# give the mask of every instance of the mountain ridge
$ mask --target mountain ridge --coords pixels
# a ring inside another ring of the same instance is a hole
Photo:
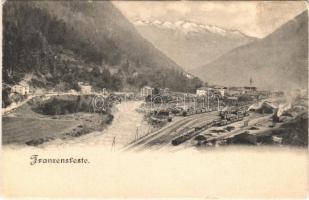
[[[182,20],[173,22],[168,21],[150,20],[138,20],[133,23],[141,35],[153,44],[157,48],[171,58],[189,72],[192,73],[194,68],[198,67],[215,59],[222,55],[226,52],[237,47],[257,39],[257,38],[250,37],[238,31],[230,31],[214,26],[200,24]]]
[[[139,19],[134,21],[133,24],[137,26],[142,26],[151,25],[156,26],[160,28],[172,29],[173,30],[177,29],[181,30],[185,33],[192,32],[203,32],[208,31],[214,33],[220,34],[226,36],[227,34],[231,34],[235,36],[238,36],[255,38],[256,37],[249,36],[240,31],[235,29],[235,30],[226,29],[213,25],[212,25],[197,23],[187,20],[179,20],[174,22],[170,21],[152,20],[143,20]]]
[[[281,26],[272,33],[261,39],[236,48],[226,53],[218,58],[214,61],[196,69],[193,73],[203,79],[214,83],[228,85],[248,85],[250,77],[254,79],[256,86],[267,88],[288,89],[300,87],[307,87],[308,73],[307,69],[308,65],[308,12],[305,11]],[[239,74],[246,74],[245,78],[239,76]]]

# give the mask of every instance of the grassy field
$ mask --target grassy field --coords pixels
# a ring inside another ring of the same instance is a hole
[[[9,117],[4,117],[2,120],[2,144],[9,144],[14,143],[19,144],[24,143],[28,141],[43,138],[54,138],[59,137],[67,131],[72,129],[80,124],[80,121],[74,120],[59,120],[43,119],[31,118]]]
[[[2,144],[12,144],[31,145],[36,146],[57,138],[64,139],[69,139],[73,137],[77,137],[97,130],[101,130],[109,124],[110,124],[113,119],[112,115],[104,113],[96,113],[88,111],[92,108],[90,102],[92,97],[86,96],[79,97],[63,96],[58,97],[53,97],[53,99],[45,99],[37,98],[21,106],[2,117]],[[60,106],[67,105],[67,107],[72,108],[68,113],[52,114],[57,107],[59,111],[67,109]],[[43,105],[46,108],[46,113],[44,109],[38,109],[38,107]],[[65,99],[65,102],[61,101]]]

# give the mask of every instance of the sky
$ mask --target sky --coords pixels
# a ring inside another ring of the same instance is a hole
[[[305,1],[288,1],[284,2],[280,1],[249,1],[232,1],[228,2],[224,1],[156,1],[114,1],[113,4],[132,22],[138,20],[153,20],[169,21],[173,22],[181,20],[185,21],[189,21],[202,24],[214,25],[225,29],[234,30],[238,30],[250,36],[262,38],[277,29],[278,27],[299,14],[307,8]]]

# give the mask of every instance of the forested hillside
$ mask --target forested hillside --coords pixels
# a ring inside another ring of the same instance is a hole
[[[174,62],[163,54],[137,33],[134,27],[110,2],[66,1],[61,2],[49,1],[9,1],[4,4],[3,11],[3,82],[9,84],[15,84],[22,80],[27,80],[32,87],[49,89],[56,88],[63,91],[70,89],[78,89],[77,81],[89,82],[96,89],[107,88],[112,90],[137,89],[145,85],[157,87],[167,87],[179,91],[192,91],[203,83],[198,78],[188,79],[186,73]]]

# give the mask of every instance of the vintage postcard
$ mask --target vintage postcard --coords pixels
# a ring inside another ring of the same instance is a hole
[[[85,1],[28,1],[8,0],[2,2],[2,57],[1,136],[2,146],[0,163],[0,194],[5,198],[172,198],[217,199],[308,199],[308,67],[308,3],[304,1]]]

